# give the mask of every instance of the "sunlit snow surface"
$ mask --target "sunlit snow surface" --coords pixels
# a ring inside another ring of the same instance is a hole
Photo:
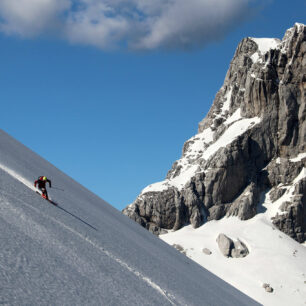
[[[187,226],[178,231],[159,236],[160,238],[171,245],[176,244],[182,246],[187,256],[261,303],[265,305],[306,305],[306,246],[300,244],[275,228],[270,218],[281,212],[279,208],[282,203],[291,199],[296,183],[306,176],[306,171],[304,167],[291,186],[286,186],[286,192],[277,202],[271,203],[268,192],[263,196],[262,207],[265,211],[246,221],[242,221],[236,217],[224,218],[218,221],[210,221],[197,229]],[[246,244],[251,252],[246,258],[227,258],[222,255],[216,242],[216,238],[221,232],[235,240],[239,239]],[[267,293],[261,286],[266,282],[274,289],[274,293]],[[207,247],[213,254],[207,256],[202,250]]]
[[[102,200],[0,130],[0,304],[9,305],[254,305],[254,301],[173,249]],[[49,189],[50,196],[59,206],[54,206],[36,194],[32,185],[34,180],[41,175],[46,175],[52,182],[52,186],[65,190]]]
[[[251,56],[252,61],[255,63],[261,60],[260,56],[264,54],[270,50],[271,49],[275,49],[279,47],[281,42],[279,39],[271,38],[251,38],[257,45],[258,46],[258,50]]]
[[[270,49],[274,49],[278,47],[281,41],[279,39],[271,38],[251,38],[258,46],[258,51],[259,51],[263,54],[270,50]]]

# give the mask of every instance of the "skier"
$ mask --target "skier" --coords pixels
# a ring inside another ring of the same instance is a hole
[[[41,196],[47,200],[49,200],[48,195],[46,188],[46,184],[48,181],[50,189],[51,187],[51,181],[45,176],[41,176],[34,182],[34,186],[35,188],[37,184],[38,185],[38,189],[42,192]]]

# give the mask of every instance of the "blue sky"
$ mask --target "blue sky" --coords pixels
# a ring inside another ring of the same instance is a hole
[[[1,128],[120,210],[133,201],[146,185],[164,179],[173,162],[180,157],[184,142],[196,133],[198,122],[204,118],[222,84],[231,59],[240,40],[245,36],[282,38],[286,29],[298,22],[306,23],[306,3],[300,0],[284,1],[271,1],[217,0],[219,7],[204,7],[201,13],[202,4],[212,0],[191,0],[187,9],[181,0],[175,0],[176,6],[167,11],[159,1],[154,2],[154,7],[144,7],[142,0],[114,1],[119,6],[109,10],[110,1],[83,0],[87,9],[71,7],[71,0],[43,0],[45,7],[25,7],[36,0],[4,0],[0,6],[0,39],[1,71],[0,76]],[[108,4],[107,11],[99,7],[100,3]],[[123,7],[127,2],[131,6],[122,13]],[[137,17],[130,15],[137,10]],[[85,21],[90,18],[89,26]],[[207,11],[215,18],[209,17]]]

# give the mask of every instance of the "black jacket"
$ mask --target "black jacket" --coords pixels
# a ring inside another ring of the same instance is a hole
[[[51,187],[51,181],[49,179],[45,180],[43,180],[43,176],[39,177],[34,183],[34,186],[35,188],[37,184],[39,189],[45,188],[44,189],[46,188],[46,184],[48,181],[50,189]]]

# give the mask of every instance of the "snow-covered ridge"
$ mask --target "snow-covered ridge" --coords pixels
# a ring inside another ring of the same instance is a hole
[[[260,117],[248,118],[243,118],[240,114],[240,109],[238,109],[223,123],[226,127],[225,132],[217,139],[213,142],[214,133],[211,128],[208,128],[193,137],[188,141],[190,144],[187,151],[184,155],[178,162],[177,166],[181,167],[179,175],[173,175],[169,179],[150,185],[143,189],[141,194],[144,194],[148,192],[160,192],[170,187],[175,187],[180,191],[190,180],[194,175],[205,170],[198,162],[202,160],[207,161],[212,156],[221,148],[225,147],[234,141],[239,136],[243,134],[248,130],[253,127],[261,121]],[[227,109],[228,100],[230,95],[228,93],[227,96],[226,102],[224,107]]]
[[[295,27],[299,28],[298,29],[298,33],[299,33],[304,29],[305,25],[305,24],[297,22],[295,23]]]
[[[255,38],[251,37],[252,40],[256,43],[258,47],[258,51],[262,54],[266,53],[267,52],[271,49],[276,49],[279,45],[281,41],[279,39],[271,38]]]
[[[270,50],[278,48],[281,42],[279,39],[271,38],[251,38],[253,37],[249,38],[256,43],[258,47],[258,49],[251,57],[252,61],[255,63],[261,60],[261,56],[263,55]]]
[[[272,49],[279,49],[282,51],[281,52],[285,53],[288,47],[290,39],[292,38],[292,35],[296,30],[298,34],[301,33],[305,26],[304,24],[300,23],[295,23],[294,27],[291,28],[287,30],[283,40],[278,39],[274,38],[257,38],[249,37],[249,40],[250,39],[256,43],[258,47],[258,49],[251,57],[253,63],[262,62],[262,55],[265,55],[264,54]]]

